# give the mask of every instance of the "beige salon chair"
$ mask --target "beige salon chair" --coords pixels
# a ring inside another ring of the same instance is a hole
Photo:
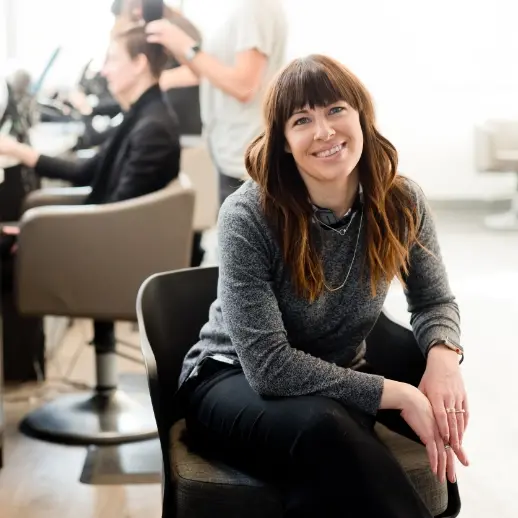
[[[43,316],[50,315],[107,320],[136,321],[136,299],[139,287],[146,278],[156,272],[187,267],[190,263],[195,193],[187,176],[182,173],[178,179],[160,191],[127,201],[103,205],[79,205],[88,193],[88,189],[80,188],[49,189],[35,192],[26,201],[27,210],[22,217],[17,262],[17,298],[21,314]],[[117,389],[116,351],[96,351],[96,389],[91,393],[61,396],[27,415],[22,424],[22,431],[42,439],[69,444],[113,444],[141,440],[156,436],[156,425],[150,411]]]
[[[188,176],[192,183],[196,194],[194,221],[194,230],[197,232],[203,232],[211,229],[216,225],[217,215],[219,209],[218,194],[218,180],[216,171],[206,144],[202,137],[191,137],[182,139],[182,150],[181,163],[182,171]]]
[[[518,178],[518,120],[495,120],[487,120],[483,125],[476,127],[475,136],[475,158],[477,170],[481,172],[492,172],[496,173],[507,172],[515,172]],[[511,207],[508,213],[492,215],[486,218],[486,227],[496,230],[518,230],[518,189],[511,202]]]

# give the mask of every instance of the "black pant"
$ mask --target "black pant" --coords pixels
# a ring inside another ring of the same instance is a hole
[[[343,405],[329,398],[317,396],[308,396],[284,398],[262,398],[252,390],[241,369],[224,369],[202,381],[191,391],[186,408],[187,428],[194,445],[207,455],[215,457],[274,484],[282,490],[286,500],[285,517],[290,517],[411,518],[431,518],[431,514],[392,453],[377,437],[373,430],[376,420],[382,423],[392,430],[419,442],[417,437],[396,410],[382,410],[374,417]],[[381,363],[381,369],[370,366],[365,370],[417,385],[424,371],[425,361],[418,349],[410,351],[393,351],[390,357],[385,350],[372,358],[374,364]],[[458,500],[457,484],[450,484],[449,494]],[[405,377],[401,376],[403,365],[412,366]],[[407,352],[409,357],[400,357]]]
[[[219,201],[221,206],[225,200],[228,196],[236,191],[243,183],[243,181],[234,177],[229,176],[220,171],[218,172],[219,179]]]
[[[200,232],[195,232],[193,236],[192,250],[191,255],[191,260],[190,267],[197,267],[201,265],[204,259],[205,251],[202,246],[202,242],[203,234]]]

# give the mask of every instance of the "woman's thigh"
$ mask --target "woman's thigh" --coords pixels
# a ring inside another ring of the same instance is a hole
[[[187,406],[187,427],[196,447],[204,454],[224,461],[251,474],[275,484],[282,493],[288,516],[343,516],[345,501],[348,517],[361,517],[430,516],[401,466],[389,450],[377,437],[373,430],[374,417],[357,411],[329,398],[314,396],[304,396],[285,398],[264,398],[254,392],[240,371],[227,371],[208,380],[194,391]]]
[[[346,437],[349,443],[360,442],[364,443],[366,434],[373,438],[374,417],[346,408],[338,402],[328,398],[316,396],[305,396],[285,398],[264,398],[254,392],[241,371],[225,372],[217,375],[194,390],[187,406],[186,418],[189,434],[200,448],[211,454],[250,470],[259,475],[269,476],[276,475],[283,476],[305,465],[311,464],[324,446],[326,436]]]

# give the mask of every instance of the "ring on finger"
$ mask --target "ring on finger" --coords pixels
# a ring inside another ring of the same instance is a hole
[[[449,413],[462,414],[466,412],[464,409],[446,408],[446,412]]]

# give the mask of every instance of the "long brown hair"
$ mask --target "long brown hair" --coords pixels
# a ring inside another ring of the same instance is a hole
[[[282,70],[269,87],[264,104],[265,130],[249,147],[246,154],[246,165],[249,176],[260,185],[264,214],[279,240],[285,264],[288,266],[297,294],[313,302],[324,290],[324,275],[318,249],[311,230],[313,211],[306,186],[299,173],[292,155],[285,151],[285,124],[295,111],[305,107],[323,107],[339,101],[345,101],[358,112],[364,140],[363,151],[358,165],[360,181],[364,192],[364,214],[367,244],[366,270],[370,277],[371,292],[374,297],[380,281],[390,282],[395,276],[403,283],[408,270],[410,248],[417,240],[417,211],[406,179],[397,173],[398,157],[395,147],[376,129],[373,102],[365,86],[344,66],[331,58],[320,55],[312,55],[293,61]]]

